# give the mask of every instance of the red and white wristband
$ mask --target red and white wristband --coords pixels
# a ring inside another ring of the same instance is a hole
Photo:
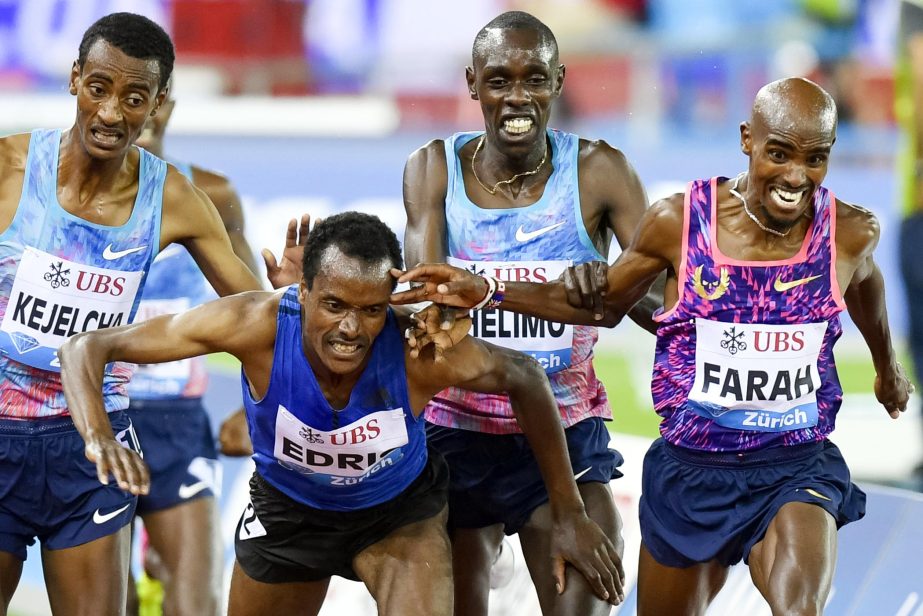
[[[479,310],[483,308],[492,309],[497,308],[503,301],[505,293],[505,283],[495,278],[486,275],[481,277],[488,283],[488,290],[483,299],[471,308],[473,310]]]

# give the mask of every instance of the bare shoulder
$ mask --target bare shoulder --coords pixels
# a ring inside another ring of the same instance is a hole
[[[31,135],[30,133],[23,133],[0,137],[0,164],[4,170],[24,170],[28,156],[28,152]]]
[[[217,216],[205,192],[198,188],[182,173],[172,165],[168,164],[167,174],[165,179],[162,209],[161,244],[163,245],[195,236],[205,225],[205,220],[211,216]]]
[[[633,173],[632,167],[624,153],[601,139],[591,140],[580,138],[578,160],[581,171],[585,170],[594,173],[622,174]]]
[[[645,224],[650,225],[660,232],[677,233],[681,232],[684,224],[685,212],[685,195],[682,193],[676,193],[672,195],[654,202],[648,210],[645,216]]]
[[[237,200],[237,193],[231,181],[225,176],[215,171],[192,165],[192,180],[195,186],[204,191],[215,205],[220,207],[219,204],[226,203],[233,200]]]
[[[860,256],[871,252],[877,245],[880,234],[880,224],[874,213],[864,207],[836,199],[836,236],[835,241],[839,251],[851,255]]]
[[[425,174],[423,178],[429,180],[435,174],[436,178],[447,178],[446,166],[445,143],[443,139],[434,139],[412,152],[408,158],[405,168],[405,179],[407,174]]]

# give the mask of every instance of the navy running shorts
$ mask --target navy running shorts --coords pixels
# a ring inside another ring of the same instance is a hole
[[[714,560],[726,566],[748,561],[750,551],[764,536],[769,525],[782,506],[790,502],[802,502],[820,506],[834,518],[837,528],[864,517],[866,496],[850,479],[850,473],[837,447],[828,441],[739,453],[733,452],[709,453],[678,447],[659,439],[651,446],[644,459],[639,515],[643,543],[656,561],[665,566],[682,568]]]
[[[359,553],[404,526],[437,516],[447,505],[448,468],[439,454],[430,450],[427,463],[417,478],[403,491],[393,499],[368,508],[351,511],[332,511],[313,508],[297,502],[268,483],[257,471],[250,480],[250,503],[246,506],[235,533],[236,558],[244,572],[253,579],[265,583],[282,583],[316,581],[336,575],[347,579],[359,581],[351,563]]]
[[[520,434],[497,435],[427,424],[428,445],[443,454],[450,469],[449,502],[449,528],[481,528],[502,522],[506,535],[516,534],[528,520],[534,510],[548,501],[548,495],[534,455],[524,435]],[[623,475],[617,468],[624,462],[620,453],[609,447],[610,436],[603,419],[593,416],[564,430],[573,473],[578,483],[598,482],[606,483]]]
[[[149,493],[139,497],[137,510],[139,514],[167,509],[199,498],[217,496],[221,486],[221,469],[208,415],[202,404],[201,398],[167,400],[139,400],[131,402],[128,412],[144,452],[144,458],[150,470],[151,484]]]
[[[70,416],[45,419],[22,420],[0,419],[0,549],[25,561],[28,547],[38,538],[45,549],[63,549],[77,546],[117,532],[132,520],[138,498],[119,488],[111,478],[108,485],[101,484],[97,477],[96,466],[85,458],[85,445]],[[122,411],[108,414],[116,437],[124,446],[140,452],[129,417]]]

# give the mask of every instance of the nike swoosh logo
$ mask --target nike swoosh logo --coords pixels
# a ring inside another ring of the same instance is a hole
[[[831,499],[821,494],[815,490],[811,488],[806,488],[802,490],[813,496],[827,501],[831,501]]]
[[[591,466],[575,474],[574,477],[575,481],[579,479],[593,468]]]
[[[558,223],[529,232],[524,232],[522,224],[517,230],[515,236],[516,240],[520,242],[525,242],[540,236],[553,230],[565,224],[566,220]]]
[[[112,250],[112,244],[108,244],[103,251],[103,258],[107,260],[114,260],[139,251],[144,250],[147,246],[142,246],[116,251]]]
[[[209,482],[205,481],[200,481],[191,485],[181,484],[178,491],[178,494],[181,499],[188,499],[202,491],[210,486]]]
[[[94,523],[98,525],[103,524],[116,517],[123,512],[129,508],[132,504],[127,504],[121,508],[106,514],[101,514],[99,508],[94,512],[93,519]]]
[[[809,282],[821,277],[821,275],[816,275],[814,276],[788,281],[783,281],[781,277],[777,277],[774,283],[774,289],[778,292],[784,292],[791,289]]]

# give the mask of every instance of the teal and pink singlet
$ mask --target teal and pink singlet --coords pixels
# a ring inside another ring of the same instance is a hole
[[[488,209],[477,206],[467,196],[457,152],[467,143],[481,136],[481,132],[458,133],[445,141],[448,175],[445,209],[446,215],[449,263],[507,281],[543,282],[556,279],[570,264],[605,259],[594,246],[584,226],[579,197],[577,163],[579,151],[579,136],[554,130],[547,130],[553,169],[540,199],[530,206],[505,209]],[[473,314],[472,335],[491,343],[521,351],[534,357],[545,367],[565,428],[591,417],[612,418],[604,386],[597,379],[592,363],[593,347],[598,337],[596,327],[567,325],[500,310],[480,310]],[[425,417],[431,424],[493,434],[521,433],[507,396],[483,394],[452,388],[438,394],[426,408]]]
[[[0,237],[0,417],[30,419],[67,415],[67,409],[60,380],[57,350],[66,339],[76,333],[130,323],[135,315],[147,272],[159,249],[161,210],[166,163],[141,149],[138,191],[129,220],[121,226],[101,226],[66,212],[57,201],[57,175],[61,130],[35,130],[31,136],[21,197],[14,219]],[[117,363],[106,366],[103,388],[104,407],[109,412],[126,408],[129,402],[124,389],[132,370],[128,365]]]
[[[652,387],[655,410],[662,418],[660,432],[668,443],[689,449],[714,452],[736,452],[823,441],[832,430],[843,397],[831,349],[842,331],[838,314],[845,308],[835,269],[836,202],[831,192],[819,186],[814,195],[814,219],[798,253],[787,260],[753,262],[736,260],[721,253],[716,240],[716,189],[724,177],[691,182],[686,191],[683,256],[678,277],[678,303],[654,319],[659,322]]]

